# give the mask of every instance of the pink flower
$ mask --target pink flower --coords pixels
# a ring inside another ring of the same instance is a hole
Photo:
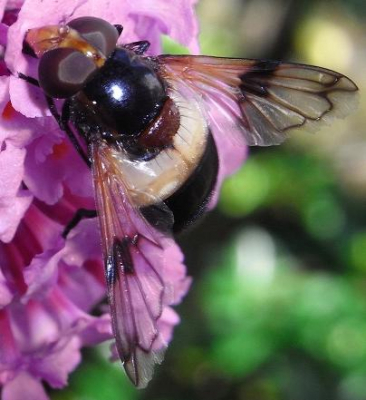
[[[65,241],[61,236],[63,226],[78,206],[89,203],[81,198],[65,194],[55,206],[49,206],[35,199],[25,213],[12,240],[8,243],[0,243],[0,330],[2,339],[0,343],[0,382],[3,386],[3,399],[19,399],[22,392],[18,385],[27,382],[34,392],[27,390],[31,399],[47,398],[40,382],[44,380],[56,388],[66,385],[68,373],[72,371],[80,361],[80,348],[85,345],[90,345],[111,338],[110,318],[108,314],[100,317],[92,317],[87,313],[102,300],[105,294],[104,279],[99,254],[98,238],[94,221],[86,221],[73,231],[73,235]]]
[[[81,346],[90,345],[112,338],[109,313],[95,318],[88,313],[105,297],[106,289],[101,257],[100,239],[95,220],[82,221],[64,240],[60,234],[78,208],[94,208],[90,171],[85,166],[49,113],[41,92],[16,77],[17,71],[36,76],[36,60],[31,60],[22,54],[22,42],[27,29],[55,23],[86,15],[97,16],[114,23],[121,23],[124,27],[123,41],[149,40],[152,44],[150,51],[158,53],[160,49],[160,33],[168,34],[197,53],[197,24],[193,8],[195,1],[156,1],[153,7],[150,1],[123,2],[111,1],[101,5],[100,1],[43,1],[32,0],[23,2],[10,2],[2,8],[3,18],[0,28],[0,44],[5,50],[5,58],[0,65],[0,183],[0,322],[0,382],[3,400],[24,398],[25,386],[28,399],[48,399],[41,381],[57,389],[66,385],[68,375],[80,361]],[[174,290],[174,295],[166,299],[164,310],[159,321],[161,333],[166,341],[170,340],[173,326],[180,320],[177,315],[167,304],[177,304],[188,289],[189,281],[186,277],[181,253],[175,245],[167,255],[176,269],[167,270],[164,278]]]
[[[198,28],[194,10],[195,0],[138,0],[126,2],[112,0],[104,3],[97,0],[36,0],[1,2],[0,44],[6,55],[0,62],[0,336],[0,384],[3,400],[23,400],[26,387],[27,399],[43,400],[48,398],[41,382],[47,382],[53,389],[66,386],[68,374],[80,363],[80,348],[113,338],[109,313],[94,318],[90,313],[105,298],[106,288],[101,256],[100,239],[95,219],[84,220],[63,240],[61,233],[78,208],[94,209],[94,201],[90,172],[51,116],[41,92],[16,76],[20,72],[32,76],[37,76],[37,61],[22,54],[23,37],[30,28],[59,23],[82,16],[96,16],[124,27],[122,39],[124,43],[148,39],[152,45],[149,52],[156,54],[160,52],[160,34],[167,34],[187,47],[194,53],[198,52],[197,34]],[[161,342],[169,342],[173,328],[179,321],[179,317],[170,306],[179,303],[187,291],[190,284],[179,248],[172,239],[167,239],[161,252],[166,260],[162,280],[170,292],[164,294],[162,312],[158,321]],[[244,151],[233,158],[230,154],[234,144],[221,142],[219,182],[242,163]]]

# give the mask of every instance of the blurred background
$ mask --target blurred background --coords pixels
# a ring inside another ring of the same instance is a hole
[[[146,391],[136,391],[126,380],[119,364],[108,363],[108,345],[84,351],[84,363],[71,377],[69,389],[51,394],[54,400],[295,400],[366,400],[366,78],[366,0],[201,0],[198,6],[201,29],[202,52],[213,55],[277,59],[318,65],[339,71],[353,79],[361,90],[359,109],[345,120],[337,121],[316,134],[297,134],[280,147],[250,149],[249,157],[241,169],[224,184],[219,205],[202,223],[179,239],[185,255],[189,273],[195,279],[192,288],[182,305],[178,307],[181,320],[162,366],[156,368],[155,376]],[[166,50],[170,52],[175,49],[170,42]]]

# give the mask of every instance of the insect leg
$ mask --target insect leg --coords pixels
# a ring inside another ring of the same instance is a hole
[[[51,113],[57,122],[61,130],[62,130],[66,133],[74,147],[90,169],[91,164],[87,156],[81,147],[74,133],[69,125],[69,114],[68,110],[69,104],[66,99],[64,103],[61,117],[59,113],[53,99],[49,96],[45,95],[46,102]],[[25,75],[22,73],[18,73],[18,77],[24,80],[28,83],[36,87],[40,87],[38,80],[32,77]]]
[[[118,33],[120,36],[123,30],[123,26],[119,24],[114,24],[114,26],[118,32]]]
[[[22,73],[18,73],[18,77],[23,80],[24,80],[28,83],[34,86],[39,87],[40,87],[38,80],[32,77],[25,75]]]
[[[61,117],[59,114],[52,98],[46,96],[47,103],[52,114],[57,121],[60,127],[68,136],[70,140],[74,147],[81,157],[85,162],[90,169],[91,163],[89,159],[80,145],[79,141],[70,127],[69,122],[70,118],[69,107],[70,105],[68,100],[65,100],[63,105]]]
[[[63,239],[64,237],[65,239],[72,229],[73,229],[78,225],[81,220],[88,218],[94,218],[98,215],[96,210],[91,210],[82,208],[78,210],[77,210],[74,215],[73,217],[66,226],[62,234]]]
[[[147,51],[147,50],[150,46],[150,42],[145,40],[143,41],[139,41],[123,45],[123,47],[128,49],[134,51],[136,54],[141,55]]]
[[[31,56],[33,58],[37,58],[37,57],[34,51],[30,45],[24,40],[23,43],[22,53],[26,55]]]

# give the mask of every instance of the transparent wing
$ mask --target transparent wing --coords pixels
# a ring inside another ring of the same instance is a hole
[[[103,143],[94,143],[91,148],[96,195],[105,260],[106,274],[114,335],[118,352],[128,376],[135,385],[141,388],[146,386],[152,376],[154,364],[162,361],[164,351],[167,345],[159,328],[159,320],[163,311],[163,300],[171,289],[167,285],[163,278],[164,253],[166,249],[166,236],[155,229],[146,221],[135,204],[134,193],[128,186],[118,168],[113,150]],[[167,226],[172,224],[172,215],[169,209],[162,203],[154,206],[159,209],[158,217],[165,221],[156,224]],[[171,239],[168,246],[176,246]]]
[[[163,78],[167,80],[172,88],[178,91],[190,91],[200,93],[210,120],[213,125],[220,125],[225,134],[242,136],[248,145],[266,146],[280,143],[287,137],[287,133],[296,129],[317,129],[324,122],[328,123],[332,118],[344,117],[357,105],[357,87],[350,79],[339,73],[319,67],[298,64],[242,59],[236,59],[202,56],[173,56],[163,55],[156,58],[159,72]]]

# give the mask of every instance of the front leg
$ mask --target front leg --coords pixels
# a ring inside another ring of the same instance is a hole
[[[57,113],[58,117],[54,116],[58,122],[60,127],[68,136],[74,147],[81,157],[85,162],[90,169],[91,163],[88,157],[83,149],[82,149],[78,140],[70,126],[70,104],[69,99],[65,100],[62,108],[62,112],[61,116]]]
[[[49,109],[52,115],[57,122],[61,130],[62,130],[66,133],[74,147],[89,168],[91,167],[90,161],[84,151],[81,147],[79,142],[72,129],[69,123],[69,113],[66,111],[69,107],[69,101],[65,100],[63,107],[62,116],[60,116],[53,98],[45,95],[46,102]],[[30,84],[39,88],[40,86],[38,80],[32,77],[25,75],[22,73],[18,73],[18,77],[24,80]]]
[[[123,47],[133,51],[137,54],[140,55],[144,54],[150,46],[150,42],[143,40],[144,41],[139,41],[123,45]]]

